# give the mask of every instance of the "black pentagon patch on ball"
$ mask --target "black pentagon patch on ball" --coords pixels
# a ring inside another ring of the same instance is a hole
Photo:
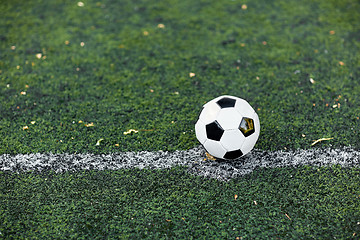
[[[235,105],[236,100],[231,98],[225,97],[223,98],[218,101],[217,100],[217,104],[222,108],[225,108],[234,107]]]
[[[241,150],[239,149],[240,150],[231,151],[226,153],[224,156],[225,159],[236,159],[242,156],[243,154]]]
[[[224,132],[223,128],[220,125],[217,121],[215,121],[207,125],[206,126],[206,130],[207,138],[212,140],[219,141],[220,141],[221,138]]]
[[[247,137],[254,133],[255,131],[254,123],[253,119],[244,117],[241,122],[239,126],[239,130],[242,132],[245,137]]]

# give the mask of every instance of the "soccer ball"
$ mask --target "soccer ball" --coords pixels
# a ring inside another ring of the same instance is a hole
[[[199,141],[212,156],[222,159],[236,159],[250,152],[253,148],[259,136],[260,130],[260,122],[257,114],[247,101],[237,97],[225,95],[216,98],[206,103],[203,108],[195,125],[196,136]]]

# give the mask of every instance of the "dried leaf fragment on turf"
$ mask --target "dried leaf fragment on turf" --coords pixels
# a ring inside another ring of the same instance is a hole
[[[155,131],[157,129],[141,129],[136,131],[146,131],[144,132],[151,131]]]
[[[96,146],[99,146],[101,141],[105,140],[102,138],[98,140],[96,144]]]
[[[85,124],[86,127],[93,127],[94,125],[94,123],[93,122]]]
[[[204,154],[206,154],[206,158],[207,160],[211,160],[215,161],[217,159],[211,155],[207,152]]]
[[[134,129],[131,129],[122,133],[125,135],[127,135],[133,133],[138,133],[138,130]]]
[[[322,139],[314,140],[314,142],[309,146],[312,146],[322,141],[327,141],[332,139],[334,138],[320,138]]]

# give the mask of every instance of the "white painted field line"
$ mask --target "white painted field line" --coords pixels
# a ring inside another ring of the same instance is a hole
[[[345,167],[360,167],[360,152],[349,147],[345,147],[341,149],[318,149],[287,151],[273,151],[275,152],[255,150],[239,160],[225,161],[214,161],[210,160],[204,161],[205,155],[205,151],[201,146],[189,150],[169,152],[164,151],[148,152],[144,151],[140,152],[124,152],[98,155],[92,154],[62,154],[42,153],[10,155],[8,154],[0,155],[0,171],[13,171],[17,172],[34,170],[41,171],[50,169],[59,172],[92,169],[101,170],[110,169],[114,170],[124,168],[148,168],[159,169],[168,168],[176,166],[187,166],[190,173],[218,179],[225,180],[251,173],[254,169],[259,168],[295,167],[305,165],[321,166],[338,165]]]

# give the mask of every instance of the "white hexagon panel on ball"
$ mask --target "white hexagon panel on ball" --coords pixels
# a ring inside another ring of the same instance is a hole
[[[245,100],[234,96],[225,95],[215,98],[204,105],[197,122],[195,125],[195,130],[196,136],[199,141],[210,154],[217,158],[226,159],[236,159],[241,157],[250,152],[254,147],[258,139],[260,132],[260,122],[258,116],[249,103]]]

